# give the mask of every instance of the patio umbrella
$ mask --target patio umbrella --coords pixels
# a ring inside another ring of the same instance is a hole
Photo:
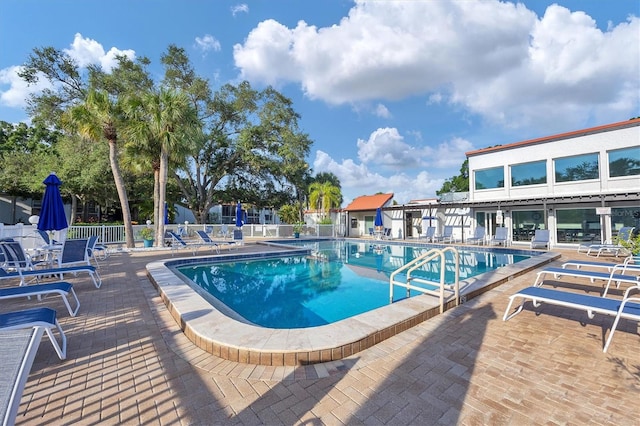
[[[374,224],[374,226],[379,227],[384,227],[383,222],[381,208],[377,208],[376,210],[376,214]]]
[[[236,213],[235,226],[239,228],[241,228],[243,225],[243,216],[242,207],[240,202],[238,202],[237,205],[236,209]]]
[[[64,204],[59,189],[61,182],[55,173],[51,173],[43,182],[46,186],[43,198],[37,229],[44,231],[57,231],[68,228],[68,224],[64,208]]]

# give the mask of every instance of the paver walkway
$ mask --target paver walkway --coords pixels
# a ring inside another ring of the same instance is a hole
[[[56,307],[69,341],[67,361],[60,361],[44,337],[23,395],[17,422],[23,425],[58,424],[88,425],[93,424],[209,425],[224,424],[253,425],[305,424],[484,425],[561,424],[639,425],[638,404],[640,396],[640,337],[637,324],[624,321],[607,354],[602,353],[602,344],[613,319],[597,316],[590,321],[584,313],[546,306],[538,316],[530,308],[506,323],[501,320],[509,295],[534,281],[533,273],[520,277],[461,306],[340,362],[301,367],[272,367],[233,363],[207,354],[188,341],[168,313],[146,276],[145,263],[170,254],[136,252],[113,255],[102,267],[103,285],[98,290],[84,276],[72,280],[82,304],[77,317],[69,317],[59,297],[42,301],[1,301],[2,312],[40,304]],[[557,284],[579,291],[590,289],[595,293],[600,287],[589,282],[564,279]],[[566,252],[564,258],[576,258],[575,252]]]

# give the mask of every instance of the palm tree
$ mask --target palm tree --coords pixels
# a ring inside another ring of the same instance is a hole
[[[311,206],[316,209],[322,211],[323,219],[326,218],[326,213],[332,208],[339,207],[342,196],[340,189],[328,181],[323,182],[313,182],[309,188],[309,201]]]
[[[156,246],[164,246],[164,231],[163,208],[165,203],[168,172],[171,160],[175,163],[184,163],[186,155],[191,151],[195,133],[199,128],[196,112],[190,105],[188,98],[184,93],[169,89],[160,89],[159,91],[145,93],[139,98],[132,98],[128,105],[127,112],[131,119],[127,132],[131,137],[135,146],[142,148],[142,155],[150,158],[154,172],[154,221],[156,228]]]
[[[113,100],[106,91],[101,91],[90,89],[84,102],[70,108],[63,116],[62,123],[64,127],[75,132],[83,138],[96,142],[107,141],[109,146],[109,160],[115,184],[120,201],[124,224],[126,247],[131,248],[135,246],[128,198],[119,164],[118,139],[118,131],[121,124],[122,112],[119,100]]]

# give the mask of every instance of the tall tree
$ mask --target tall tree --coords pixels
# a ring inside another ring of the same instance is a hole
[[[469,191],[469,176],[468,159],[465,159],[461,166],[459,175],[446,179],[442,186],[440,190],[436,191],[436,195],[442,195],[447,193],[456,192],[464,192]]]
[[[159,159],[157,170],[154,166],[154,221],[156,232],[156,245],[164,246],[164,208],[166,196],[167,179],[171,156],[174,164],[184,164],[184,159],[193,149],[192,137],[199,131],[199,123],[195,110],[184,93],[174,90],[161,88],[160,90],[146,93],[141,97],[133,99],[130,104],[129,115],[131,119],[128,132],[137,146],[142,146],[144,152],[151,156],[155,155]]]
[[[121,207],[125,228],[125,237],[127,246],[132,248],[134,243],[128,197],[119,164],[118,130],[120,110],[120,100],[124,94],[137,90],[148,89],[152,84],[145,67],[150,62],[144,57],[133,62],[124,56],[116,57],[118,64],[110,73],[104,73],[99,66],[89,65],[86,70],[81,69],[76,61],[63,51],[50,47],[35,49],[23,66],[18,75],[29,84],[35,84],[41,79],[46,79],[51,87],[29,97],[27,110],[34,120],[55,128],[61,127],[82,129],[81,133],[86,137],[90,136],[92,141],[107,140],[109,145],[109,160]],[[66,124],[60,123],[64,115]],[[105,118],[104,122],[96,122],[100,118]]]
[[[340,189],[328,181],[323,182],[314,182],[310,185],[309,192],[309,199],[311,207],[322,211],[323,219],[327,218],[327,212],[332,208],[339,207],[340,203],[341,195]]]
[[[313,179],[313,182],[318,182],[320,183],[329,182],[336,187],[341,191],[341,184],[339,179],[334,173],[328,172],[321,172],[317,173]],[[341,206],[343,202],[342,192],[340,196],[339,206]]]
[[[214,203],[240,201],[255,205],[281,205],[284,201],[293,200],[295,195],[291,187],[297,185],[309,169],[305,160],[312,141],[298,129],[298,114],[293,110],[291,101],[270,87],[260,91],[254,90],[247,81],[236,85],[226,84],[212,94],[208,82],[196,75],[183,49],[171,45],[162,60],[166,67],[164,84],[180,89],[187,93],[203,124],[203,131],[199,139],[197,149],[188,159],[188,166],[176,172],[175,176],[188,208],[192,210],[199,224],[205,222]]]
[[[98,91],[90,89],[84,103],[73,106],[63,115],[62,123],[64,127],[71,131],[76,132],[81,136],[96,143],[107,142],[109,147],[109,161],[121,206],[124,225],[126,246],[131,249],[135,246],[130,208],[127,192],[119,165],[118,138],[118,132],[122,118],[122,109],[119,101],[112,99],[106,91]]]

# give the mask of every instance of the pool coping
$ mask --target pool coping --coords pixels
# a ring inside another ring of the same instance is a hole
[[[158,291],[169,312],[188,338],[197,346],[209,353],[227,360],[251,364],[274,366],[297,366],[339,360],[370,347],[441,313],[438,299],[428,295],[421,295],[400,301],[330,324],[315,327],[295,329],[274,329],[257,326],[233,319],[218,310],[174,273],[171,266],[201,262],[206,259],[229,260],[251,256],[263,257],[300,252],[300,248],[267,252],[259,250],[259,244],[255,244],[258,250],[155,261],[147,264],[147,275]],[[505,282],[559,258],[560,253],[544,252],[531,258],[464,280],[465,285],[461,292],[461,304]],[[445,311],[454,307],[456,302],[450,299],[445,306]],[[523,252],[528,250],[511,249]]]

